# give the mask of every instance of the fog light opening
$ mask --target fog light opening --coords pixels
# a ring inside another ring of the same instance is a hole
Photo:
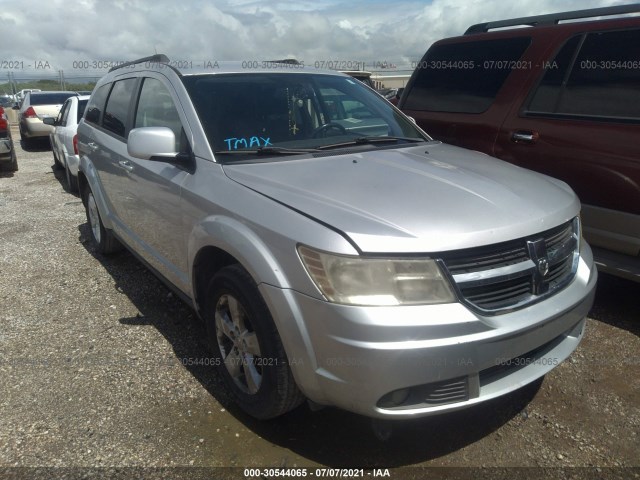
[[[405,388],[390,392],[382,397],[379,402],[379,406],[383,408],[392,408],[400,406],[406,403],[410,395],[410,388]]]

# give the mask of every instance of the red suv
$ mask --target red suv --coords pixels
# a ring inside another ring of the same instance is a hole
[[[640,5],[636,4],[484,23],[471,26],[463,36],[441,40],[431,46],[419,63],[397,105],[432,136],[441,141],[480,151],[563,180],[575,190],[583,204],[582,215],[587,239],[593,247],[602,270],[640,282],[640,17],[626,14],[640,12]]]

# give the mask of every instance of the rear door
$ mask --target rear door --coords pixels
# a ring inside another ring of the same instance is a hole
[[[583,203],[583,213],[589,241],[595,245],[634,255],[640,251],[640,120],[640,29],[593,32],[573,36],[564,43],[540,77],[537,85],[525,102],[513,106],[498,136],[494,152],[497,157],[564,180],[575,190]]]
[[[138,83],[138,79],[134,77],[118,80],[112,83],[103,85],[94,92],[87,108],[85,122],[96,127],[87,130],[86,147],[99,183],[99,192],[94,191],[94,194],[103,195],[114,231],[121,237],[128,237],[129,227],[123,223],[123,215],[130,206],[123,189],[123,180],[127,178],[127,173],[122,164],[127,161],[126,137],[130,128],[130,108]]]

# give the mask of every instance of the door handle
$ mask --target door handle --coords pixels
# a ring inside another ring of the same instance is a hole
[[[120,166],[129,172],[132,172],[134,169],[133,165],[130,162],[126,160],[120,160],[118,163]]]
[[[528,143],[532,144],[536,142],[539,137],[539,133],[532,131],[517,131],[513,133],[511,138],[513,142],[518,143]]]

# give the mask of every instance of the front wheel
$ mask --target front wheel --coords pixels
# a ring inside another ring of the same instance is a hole
[[[204,313],[210,346],[216,359],[216,368],[236,403],[248,414],[260,420],[279,416],[297,407],[304,399],[296,385],[281,341],[270,313],[253,279],[240,265],[231,265],[220,270],[210,281],[204,308]]]
[[[106,255],[121,250],[121,245],[111,230],[106,229],[102,223],[95,198],[89,186],[86,186],[84,194],[84,200],[86,211],[87,220],[91,230],[93,240],[99,253]]]

